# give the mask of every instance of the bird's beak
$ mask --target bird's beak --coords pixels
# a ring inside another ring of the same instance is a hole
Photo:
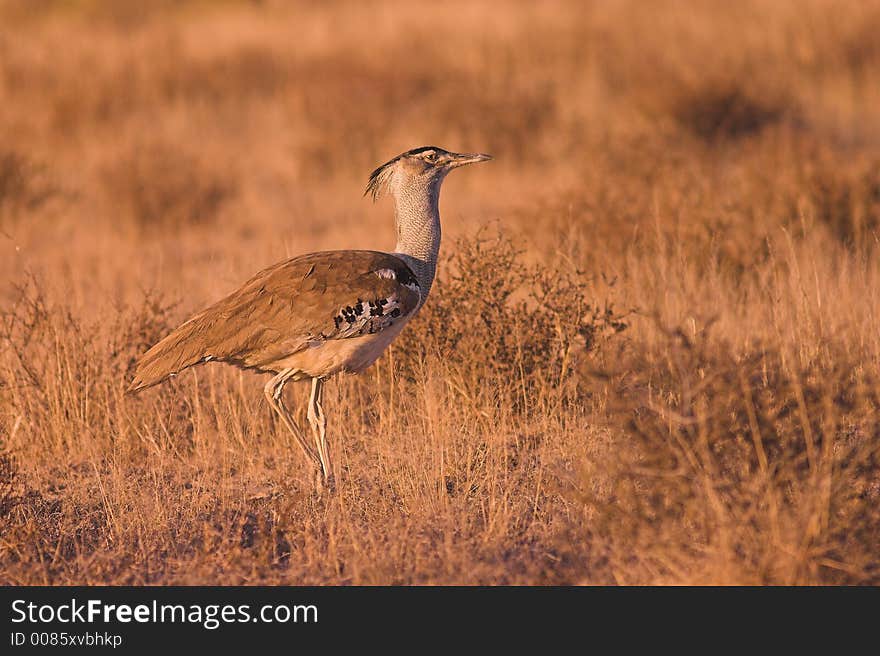
[[[453,168],[469,164],[491,160],[492,158],[490,155],[477,153],[468,153],[464,154],[455,154],[449,167]]]

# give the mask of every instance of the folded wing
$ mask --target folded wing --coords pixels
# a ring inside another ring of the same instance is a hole
[[[191,366],[209,361],[227,362],[243,368],[273,371],[272,364],[301,350],[330,340],[349,339],[380,332],[405,319],[419,307],[420,293],[416,278],[405,262],[391,254],[361,250],[312,253],[287,260],[262,271],[233,293],[193,317],[155,345],[139,358],[129,391],[136,391],[156,384]]]

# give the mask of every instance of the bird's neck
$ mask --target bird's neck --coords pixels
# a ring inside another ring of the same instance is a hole
[[[423,304],[434,281],[441,238],[441,232],[439,212],[439,191],[442,180],[437,180],[425,185],[415,185],[403,186],[395,190],[395,216],[397,228],[397,244],[395,250],[413,271],[419,283]]]

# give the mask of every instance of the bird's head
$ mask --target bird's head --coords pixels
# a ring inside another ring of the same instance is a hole
[[[392,194],[396,189],[414,184],[428,186],[440,182],[453,169],[468,164],[485,161],[492,159],[489,155],[473,153],[462,154],[450,152],[438,147],[426,146],[410,150],[395,157],[373,171],[370,176],[364,195],[370,194],[375,201],[385,188],[391,188]]]

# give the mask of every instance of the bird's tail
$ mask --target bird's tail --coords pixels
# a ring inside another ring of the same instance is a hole
[[[200,333],[197,322],[191,320],[185,323],[154,345],[137,360],[134,377],[126,392],[134,393],[162,382],[187,368],[210,359],[204,352],[203,340],[199,339]]]

